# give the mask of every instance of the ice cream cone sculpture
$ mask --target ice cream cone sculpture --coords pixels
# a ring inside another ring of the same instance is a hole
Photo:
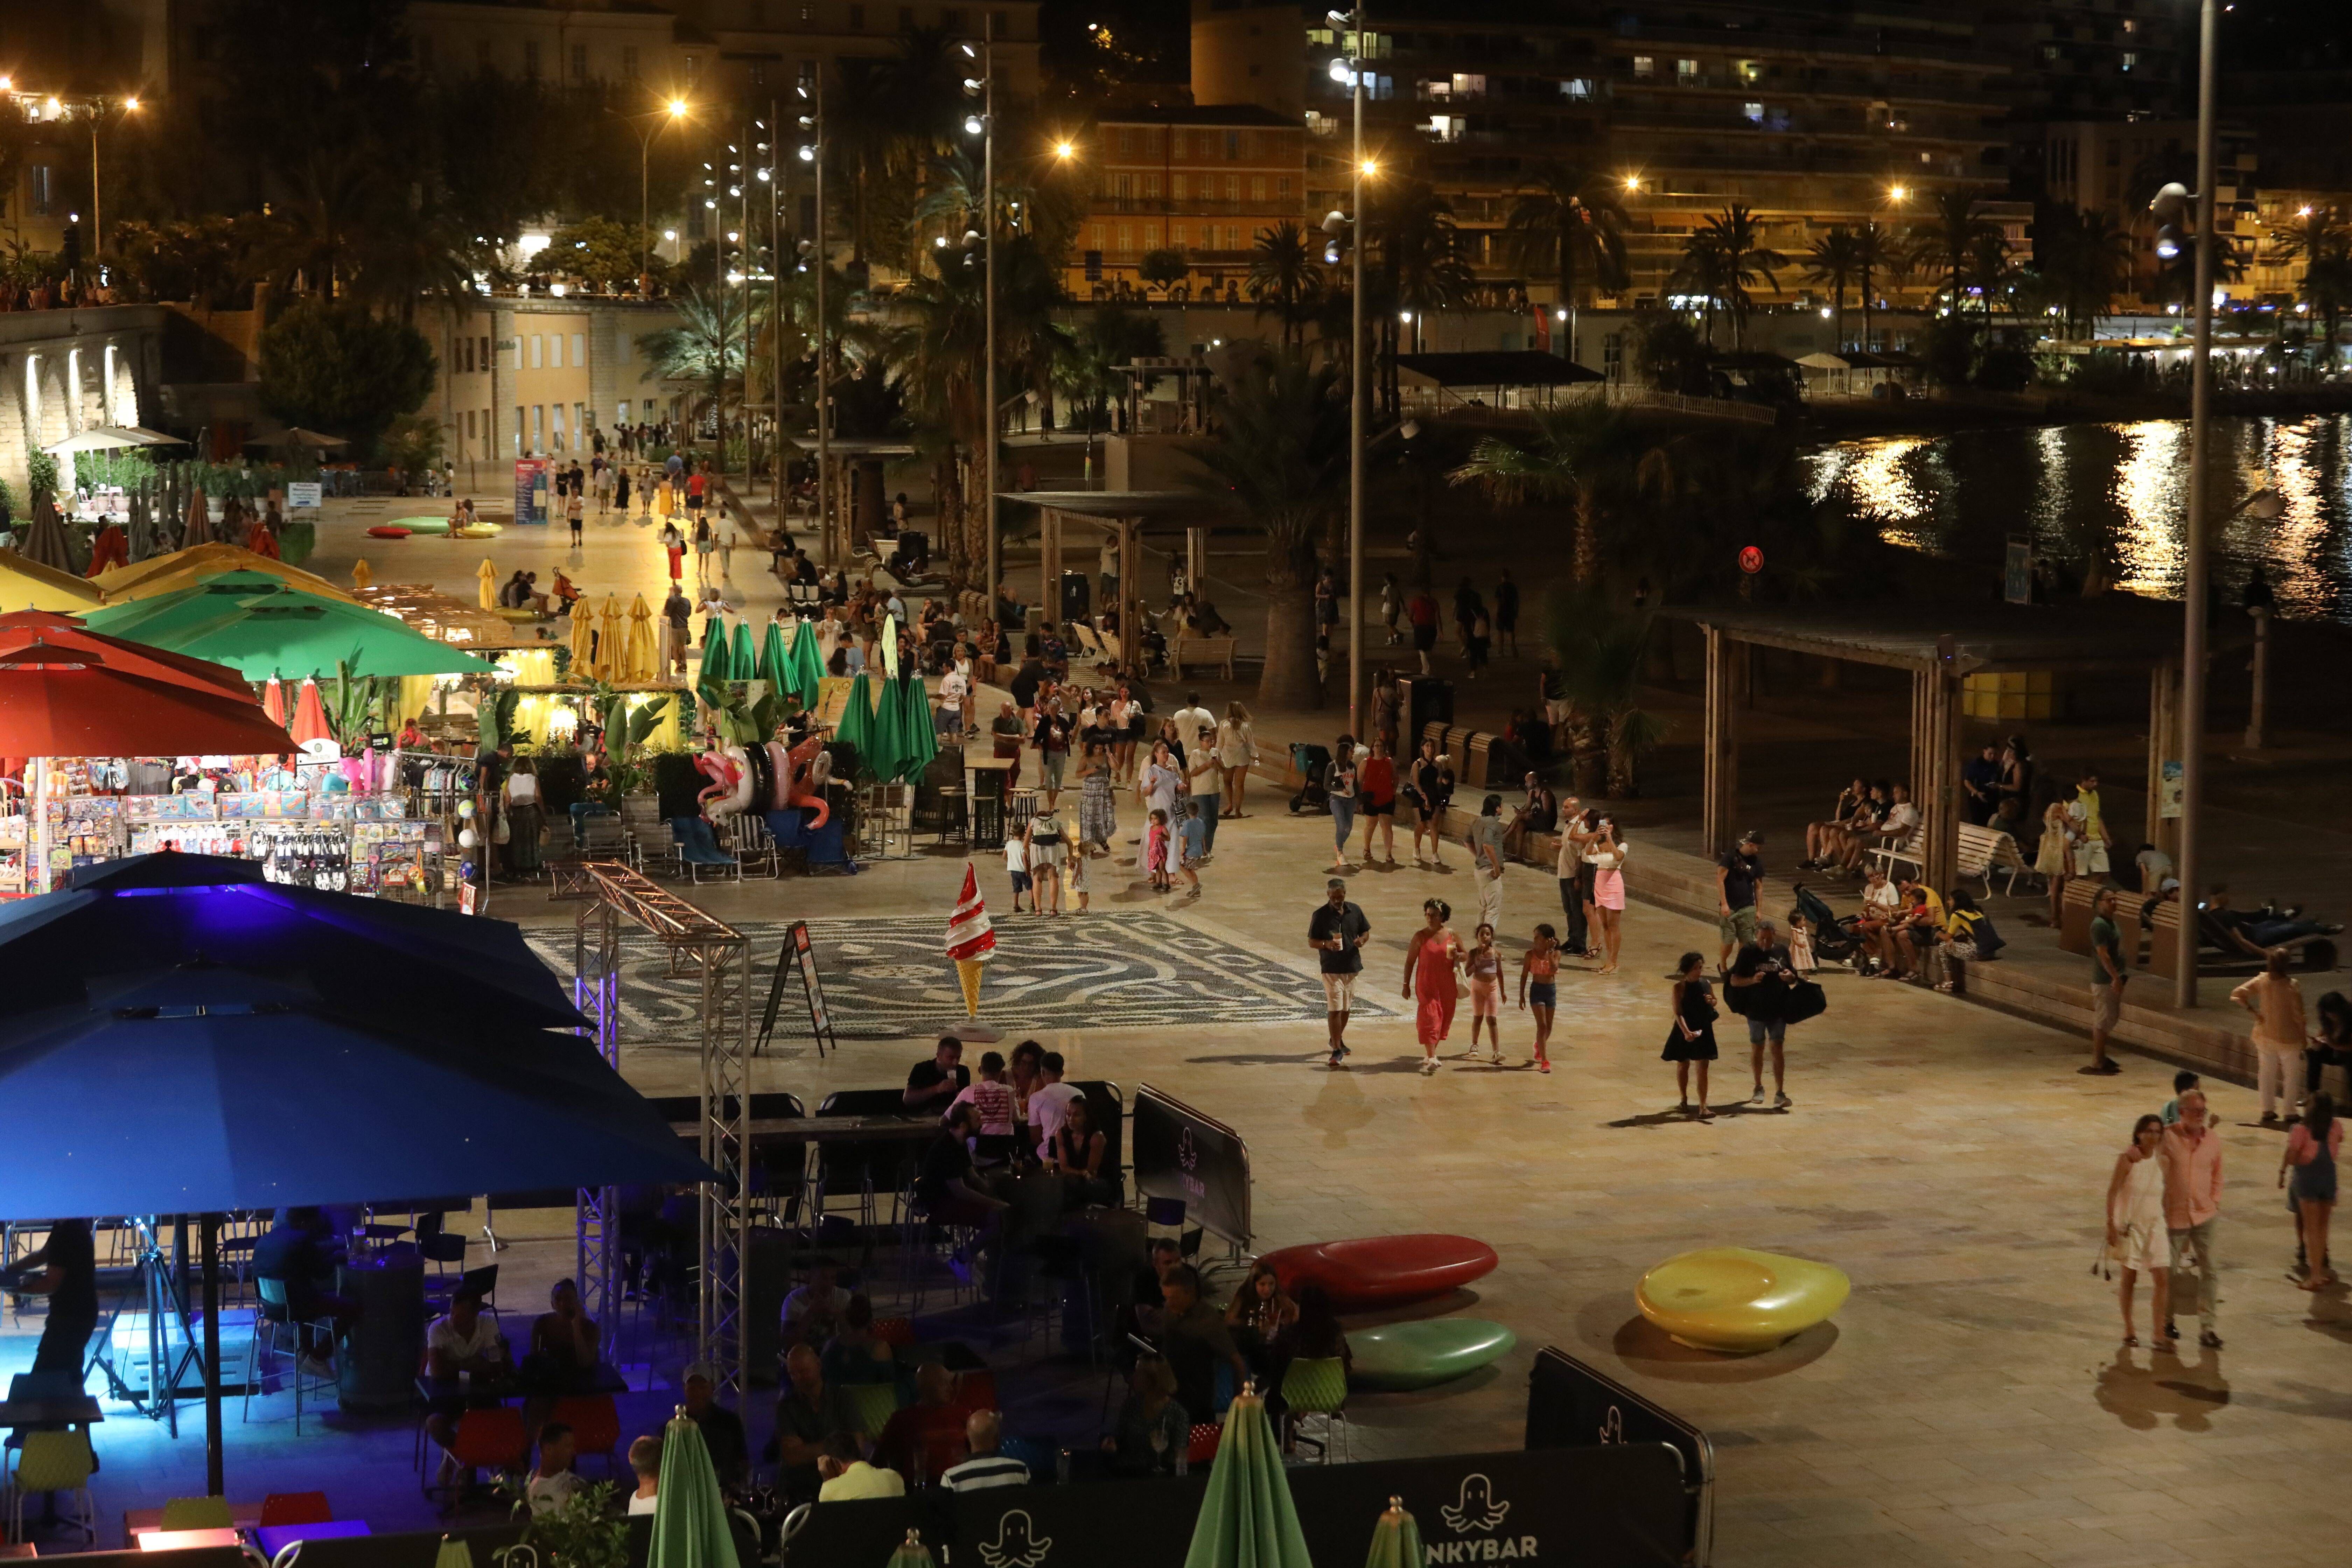
[[[978,888],[975,868],[968,862],[962,889],[950,917],[946,942],[946,955],[955,962],[969,1017],[977,1017],[982,964],[992,955],[996,946],[995,933]]]

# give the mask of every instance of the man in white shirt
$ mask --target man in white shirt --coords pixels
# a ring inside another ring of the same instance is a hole
[[[1566,924],[1563,952],[1579,957],[1586,953],[1588,940],[1585,900],[1591,889],[1591,874],[1584,867],[1587,840],[1583,831],[1580,800],[1570,795],[1560,800],[1557,840],[1556,872]]]
[[[974,1411],[966,1421],[966,1436],[971,1457],[944,1471],[939,1479],[950,1491],[963,1492],[1028,1484],[1031,1477],[1024,1462],[998,1453],[1002,1420],[995,1410]]]
[[[1217,725],[1215,716],[1202,705],[1199,693],[1193,691],[1186,693],[1186,705],[1172,715],[1179,737],[1184,743],[1189,758],[1193,752],[1201,749],[1205,739],[1213,737]]]
[[[654,1513],[657,1496],[663,1439],[656,1435],[640,1436],[628,1447],[627,1458],[637,1486],[627,1500],[627,1515],[649,1515]]]
[[[1029,1096],[1029,1121],[1039,1135],[1035,1152],[1041,1160],[1047,1158],[1071,1102],[1084,1098],[1081,1090],[1062,1081],[1066,1060],[1061,1052],[1046,1051],[1040,1059],[1041,1084]]]
[[[941,733],[952,739],[960,740],[964,727],[964,710],[969,685],[962,673],[951,666],[941,678],[940,687],[939,728]]]
[[[426,1371],[436,1380],[453,1380],[467,1373],[488,1378],[501,1375],[509,1368],[506,1342],[494,1319],[483,1313],[481,1293],[463,1289],[452,1300],[449,1313],[430,1324],[426,1338]],[[457,1464],[446,1452],[453,1440],[461,1401],[429,1413],[425,1425],[426,1435],[446,1451],[437,1484],[447,1486],[456,1479]]]
[[[1907,785],[1897,784],[1891,789],[1894,803],[1882,821],[1868,835],[1849,835],[1851,842],[1843,865],[1848,872],[1855,868],[1867,848],[1885,845],[1899,847],[1907,843],[1920,824],[1920,812],[1912,802]],[[1865,837],[1873,842],[1864,844]]]
[[[575,1445],[570,1426],[552,1421],[540,1430],[540,1459],[526,1486],[526,1500],[534,1518],[561,1511],[582,1487],[582,1479],[572,1469]]]
[[[1222,769],[1212,730],[1209,737],[1188,748],[1185,766],[1190,795],[1195,803],[1205,828],[1201,860],[1204,864],[1213,853],[1213,845],[1220,816]],[[1183,721],[1181,712],[1178,717],[1181,732]]]

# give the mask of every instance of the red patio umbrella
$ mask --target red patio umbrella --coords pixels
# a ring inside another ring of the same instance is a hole
[[[315,680],[306,677],[302,683],[291,731],[293,738],[300,743],[334,738],[324,713],[322,701]]]
[[[177,755],[220,753],[280,755],[297,749],[285,729],[270,722],[259,706],[180,684],[142,678],[107,666],[100,654],[37,642],[0,652],[0,755],[17,757]]]
[[[278,677],[273,674],[268,679],[262,702],[263,709],[272,722],[282,725],[286,722],[287,716],[282,686]]]
[[[254,700],[250,684],[236,669],[90,630],[77,617],[49,611],[28,610],[0,616],[0,653],[37,640],[56,647],[84,650],[100,655],[108,668],[144,678],[210,691],[244,704]]]

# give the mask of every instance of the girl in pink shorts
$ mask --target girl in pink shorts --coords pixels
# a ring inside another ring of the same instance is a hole
[[[1464,959],[1464,968],[1469,977],[1473,1023],[1468,1059],[1477,1059],[1480,1024],[1486,1026],[1493,1062],[1499,1066],[1502,1060],[1499,1044],[1499,1004],[1501,994],[1502,957],[1494,946],[1495,933],[1492,925],[1481,923],[1475,931],[1475,944]]]

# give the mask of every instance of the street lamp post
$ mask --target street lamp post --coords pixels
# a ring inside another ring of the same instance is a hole
[[[673,98],[667,101],[663,112],[652,118],[649,124],[641,129],[633,125],[641,142],[641,195],[639,299],[648,298],[650,289],[649,157],[651,142],[664,128],[686,117],[689,108],[684,100]]]
[[[833,528],[829,436],[829,321],[827,310],[826,206],[824,195],[825,143],[824,122],[824,73],[821,65],[814,75],[814,91],[806,86],[796,87],[796,94],[810,104],[812,112],[799,117],[799,126],[813,137],[798,150],[801,160],[812,163],[814,173],[814,237],[808,260],[816,272],[816,345],[814,391],[818,450],[816,483],[818,538],[830,565],[845,558],[845,551],[837,552]]]
[[[2179,866],[2182,910],[2174,993],[2177,1008],[2197,1006],[2200,922],[2192,917],[2201,896],[2198,862],[2207,681],[2208,583],[2205,479],[2209,458],[2215,157],[2215,105],[2217,73],[2217,0],[2200,0],[2192,390],[2190,417],[2191,450],[2183,588],[2184,610],[2183,678],[2180,710],[2182,785]],[[2156,798],[2159,781],[2149,780],[2149,797]]]
[[[1349,533],[1349,723],[1350,734],[1362,734],[1364,670],[1362,595],[1364,567],[1364,508],[1367,399],[1364,302],[1364,181],[1368,169],[1363,147],[1364,85],[1364,7],[1360,4],[1353,12],[1328,11],[1327,19],[1350,36],[1346,74],[1351,87],[1353,125],[1349,221],[1352,225]]]
[[[984,336],[983,512],[986,544],[985,583],[988,617],[993,618],[1002,597],[1002,555],[996,508],[999,433],[996,289],[997,217],[993,195],[993,13],[984,13],[982,37],[977,47],[968,42],[961,46],[965,56],[980,63],[976,89],[983,103],[980,121],[983,157]],[[966,91],[975,91],[973,79],[966,79]]]

